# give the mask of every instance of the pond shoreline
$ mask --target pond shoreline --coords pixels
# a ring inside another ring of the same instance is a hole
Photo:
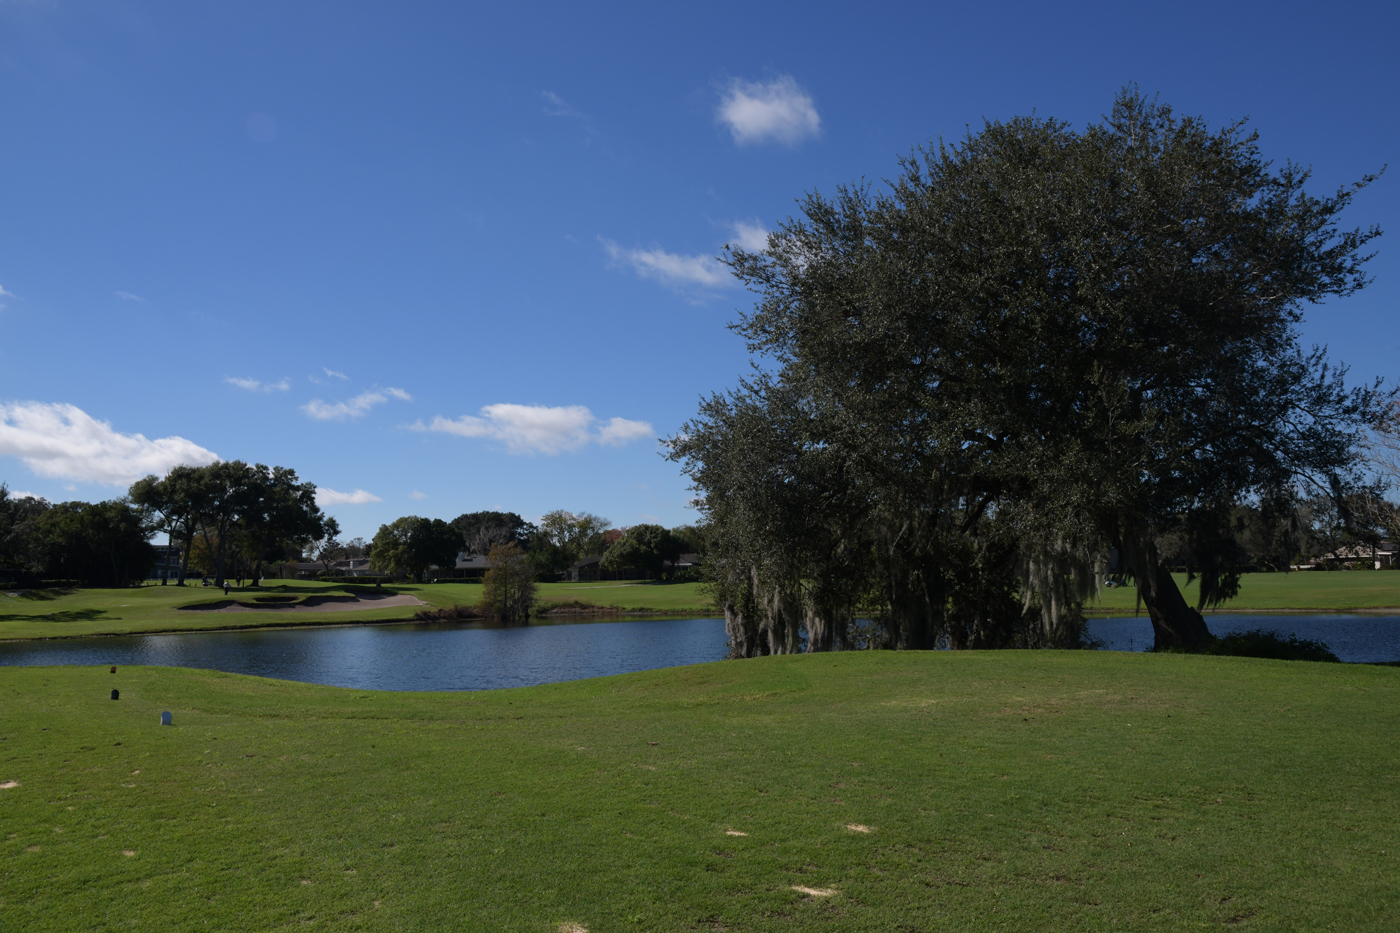
[[[166,628],[63,635],[42,635],[20,638],[0,638],[0,644],[57,641],[92,638],[118,638],[166,635],[270,631],[306,628],[326,628],[368,626],[455,624],[467,626],[479,624],[487,628],[505,628],[514,626],[490,624],[491,620],[480,617],[454,620],[425,619],[416,617],[403,618],[348,620],[338,618],[328,619],[301,619],[282,621],[269,621],[240,626]],[[631,621],[713,617],[714,610],[665,611],[642,611],[629,610],[609,612],[541,613],[530,618],[556,621],[613,619]]]

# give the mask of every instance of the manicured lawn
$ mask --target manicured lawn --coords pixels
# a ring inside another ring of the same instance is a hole
[[[1400,571],[1353,571],[1274,573],[1247,574],[1243,576],[1239,595],[1221,608],[1227,610],[1334,610],[1400,608]],[[1104,591],[1101,599],[1090,605],[1091,609],[1132,612],[1136,599],[1136,589],[1130,586]],[[1188,602],[1194,606],[1198,597],[1198,586],[1194,583],[1187,585],[1185,574],[1177,574],[1176,579]]]
[[[1400,911],[1400,669],[1116,652],[855,652],[719,663],[519,690],[454,694],[372,693],[178,669],[0,668],[0,786],[0,849],[0,930],[238,930],[743,931],[870,930],[1393,930]],[[157,725],[161,709],[174,712],[174,727]]]
[[[195,612],[179,607],[225,600],[223,592],[212,588],[157,586],[110,590],[87,589],[59,592],[38,592],[17,596],[0,590],[0,639],[44,638],[285,625],[340,624],[354,622],[410,619],[419,608],[444,608],[456,605],[475,605],[483,589],[480,584],[455,583],[383,587],[382,593],[416,595],[427,607],[387,607],[335,612]],[[712,614],[696,584],[628,583],[561,583],[539,585],[540,605],[578,601],[630,611],[649,609],[664,613],[691,611],[698,615]],[[230,598],[250,603],[258,597],[337,596],[365,588],[296,581],[270,581],[263,588],[231,591]]]

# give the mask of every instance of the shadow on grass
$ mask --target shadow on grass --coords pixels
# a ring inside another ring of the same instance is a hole
[[[92,621],[107,616],[107,610],[99,609],[82,609],[55,612],[46,614],[0,614],[0,622],[13,622],[18,621],[52,623],[77,622]]]

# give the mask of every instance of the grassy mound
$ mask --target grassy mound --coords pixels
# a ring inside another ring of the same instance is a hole
[[[519,690],[454,694],[373,693],[178,669],[12,668],[0,670],[0,930],[264,930],[308,926],[337,930],[712,930],[1176,930],[1196,928],[1390,930],[1399,911],[1400,669],[1195,656],[1081,652],[879,652],[735,661]],[[158,726],[160,710],[174,712],[174,727]]]

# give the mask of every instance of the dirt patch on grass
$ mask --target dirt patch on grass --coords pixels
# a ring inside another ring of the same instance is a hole
[[[12,789],[20,786],[20,782],[11,780],[3,782],[0,782],[0,789]]]
[[[368,594],[340,596],[312,596],[295,605],[263,604],[251,604],[236,600],[224,600],[191,606],[180,607],[180,611],[194,611],[220,613],[275,612],[339,612],[381,608],[391,608],[427,605],[423,601],[410,594]]]
[[[792,890],[799,892],[812,897],[827,897],[832,896],[836,893],[835,889],[825,888],[815,888],[798,885],[793,885]]]

